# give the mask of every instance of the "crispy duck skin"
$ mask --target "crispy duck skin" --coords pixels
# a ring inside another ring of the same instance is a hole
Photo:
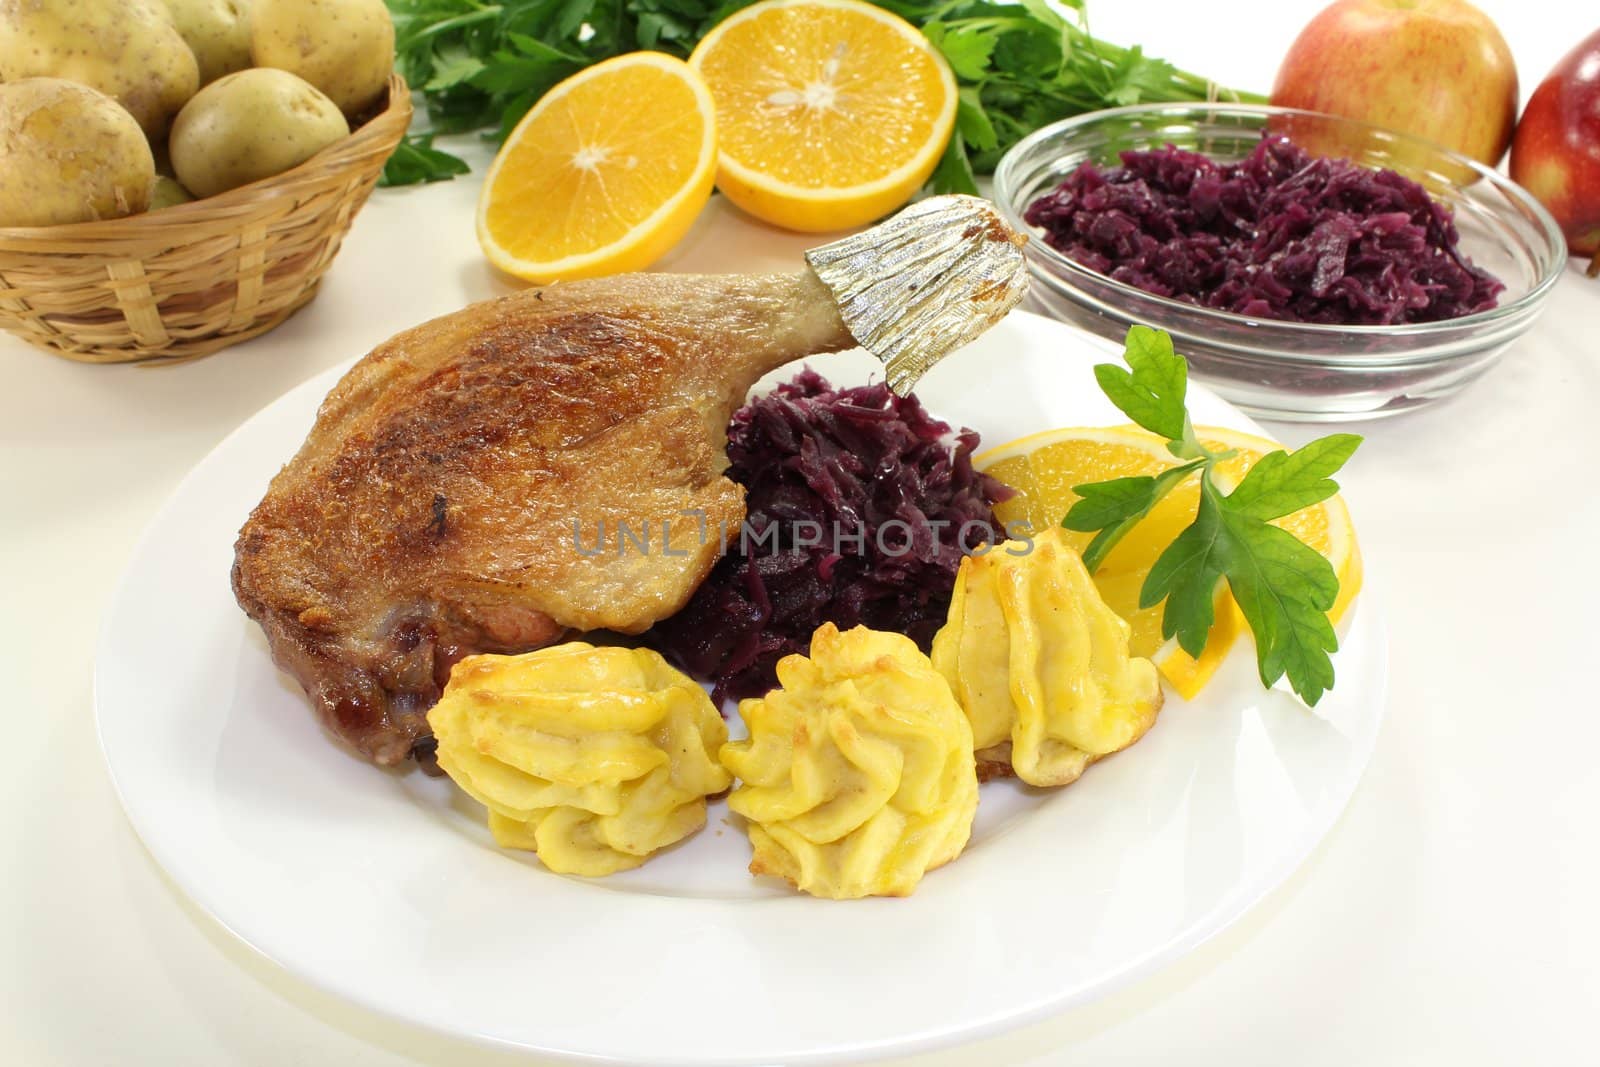
[[[735,528],[744,516],[742,489],[722,476],[728,418],[761,375],[794,359],[855,345],[831,296],[813,274],[787,276],[630,275],[528,291],[470,307],[400,334],[361,360],[330,393],[305,444],[275,479],[239,534],[232,577],[236,598],[265,631],[276,663],[301,683],[331,730],[364,756],[383,765],[399,763],[426,732],[425,712],[437,700],[452,664],[467,653],[526,651],[557,641],[569,630],[639,631],[680,609],[720,555],[719,523]],[[659,544],[664,520],[670,529],[672,556]],[[648,525],[649,549],[636,543]],[[621,522],[634,536],[619,542]]]
[[[1021,297],[1027,279],[1016,237],[986,202],[965,196],[923,200],[880,226],[807,253],[811,269],[793,275],[705,276],[638,274],[551,286],[481,303],[401,333],[360,360],[329,394],[304,445],[273,480],[239,534],[231,584],[239,604],[264,630],[275,662],[302,685],[330,731],[367,759],[386,766],[427,751],[426,712],[439,697],[454,662],[474,652],[525,652],[557,641],[571,631],[639,632],[681,608],[721,554],[724,528],[735,533],[744,516],[743,490],[723,475],[728,419],[761,375],[804,356],[864,345],[884,358],[890,383],[905,390],[937,359],[998,321]]]

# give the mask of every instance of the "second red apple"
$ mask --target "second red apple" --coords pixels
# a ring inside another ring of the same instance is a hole
[[[1510,176],[1544,203],[1561,225],[1574,255],[1593,256],[1588,273],[1600,277],[1600,30],[1596,31],[1563,59],[1533,93],[1516,130],[1509,163]]]

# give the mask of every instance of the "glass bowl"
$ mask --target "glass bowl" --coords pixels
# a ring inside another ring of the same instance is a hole
[[[1032,238],[1024,250],[1034,282],[1031,300],[1048,314],[1119,342],[1131,324],[1142,323],[1168,331],[1196,375],[1238,406],[1261,417],[1311,421],[1351,420],[1393,414],[1449,396],[1485,372],[1536,319],[1567,261],[1565,242],[1553,217],[1522,188],[1477,162],[1426,141],[1361,122],[1310,112],[1256,105],[1178,103],[1131,106],[1089,113],[1044,127],[1019,142],[1001,159],[995,175],[995,199],[1011,224]],[[1345,157],[1365,166],[1393,168],[1422,183],[1434,197],[1454,210],[1463,252],[1506,284],[1497,308],[1435,323],[1348,327],[1262,319],[1214,310],[1148,293],[1080,265],[1046,244],[1041,230],[1022,221],[1026,208],[1085,161],[1115,167],[1120,151],[1177,145],[1228,163],[1244,158],[1267,132],[1285,135],[1314,154]]]

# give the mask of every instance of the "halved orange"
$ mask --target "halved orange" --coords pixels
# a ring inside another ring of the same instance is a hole
[[[703,80],[683,61],[655,52],[635,52],[588,67],[549,90],[516,126],[488,170],[479,203],[476,231],[485,254],[500,269],[537,283],[641,270],[660,258],[686,234],[712,191],[717,158],[715,107]]]
[[[1018,491],[1016,496],[995,508],[1002,522],[1027,522],[1034,530],[1057,526],[1078,497],[1072,486],[1126,476],[1152,475],[1179,462],[1166,450],[1164,440],[1136,426],[1069,428],[1042,432],[989,450],[975,458],[975,465]],[[1195,517],[1199,499],[1199,478],[1191,478],[1165,497],[1108,555],[1093,580],[1108,604],[1131,624],[1130,653],[1151,658],[1174,689],[1188,700],[1205,686],[1247,626],[1225,585],[1219,589],[1216,621],[1198,661],[1161,635],[1162,606],[1139,609],[1139,594],[1148,573],[1163,550]],[[1353,526],[1343,501],[1338,496],[1275,521],[1331,561],[1340,583],[1339,596],[1328,616],[1336,624],[1361,586],[1362,566]],[[1238,454],[1216,466],[1217,482],[1227,490],[1263,455],[1282,447],[1270,440],[1218,427],[1196,427],[1197,436],[1211,450],[1236,449]],[[1069,532],[1069,541],[1080,551],[1086,548],[1093,534]]]
[[[917,29],[893,13],[860,0],[763,0],[724,19],[699,43],[688,62],[705,77],[716,102],[720,147],[717,187],[734,203],[756,217],[790,229],[811,232],[842,229],[871,222],[906,203],[931,175],[952,132],[957,106],[957,86],[946,61]]]

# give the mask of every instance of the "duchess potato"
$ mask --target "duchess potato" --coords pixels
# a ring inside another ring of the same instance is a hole
[[[300,78],[283,70],[256,68],[228,75],[202,89],[180,112],[173,126],[169,147],[172,165],[181,184],[197,197],[207,197],[290,170],[350,132],[344,116],[330,99]]]
[[[126,108],[152,140],[164,136],[174,115],[197,90],[199,78],[197,60],[157,0],[0,0],[0,83],[33,77],[64,78],[104,92]]]
[[[200,85],[205,85],[225,75],[249,68],[252,64],[249,0],[161,0],[178,31],[198,61]]]
[[[256,66],[278,68],[296,74],[321,90],[348,116],[356,116],[371,107],[382,94],[394,64],[395,31],[384,0],[252,0],[252,56]]]
[[[29,78],[0,85],[0,226],[45,226],[121,217],[146,210],[155,180],[154,160],[147,141],[135,118],[107,94],[58,78]]]

